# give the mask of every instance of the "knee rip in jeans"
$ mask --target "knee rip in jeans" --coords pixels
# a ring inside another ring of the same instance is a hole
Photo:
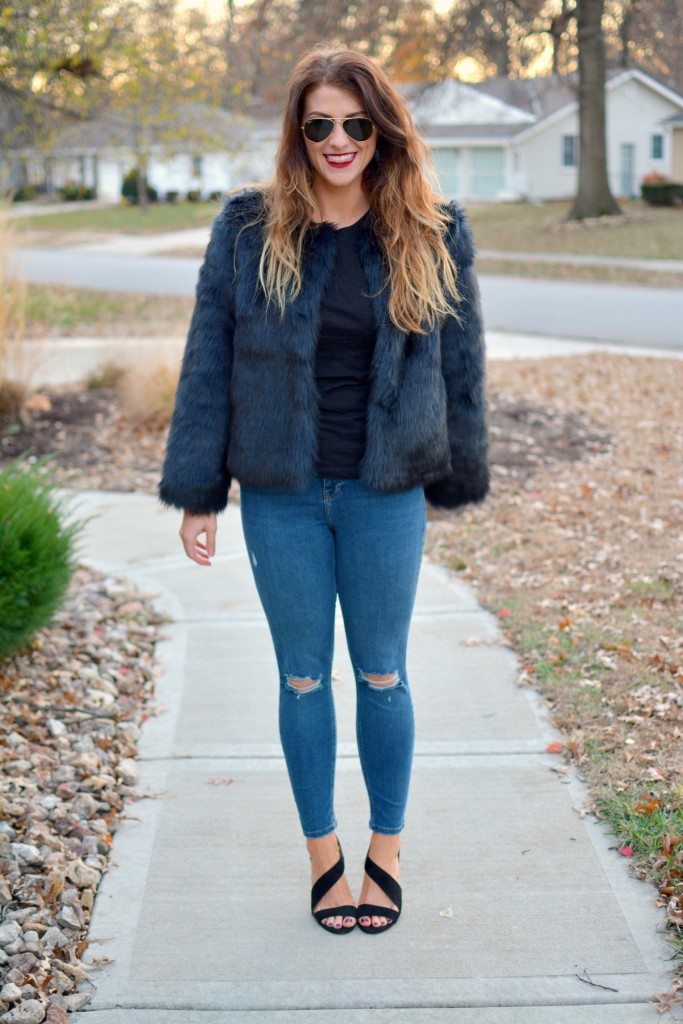
[[[395,671],[387,674],[369,673],[359,669],[358,673],[360,681],[367,682],[373,690],[384,690],[393,688],[399,685],[401,681],[398,672]]]
[[[322,676],[317,678],[292,676],[287,673],[285,676],[287,688],[299,697],[305,694],[313,692],[321,687],[322,683]]]

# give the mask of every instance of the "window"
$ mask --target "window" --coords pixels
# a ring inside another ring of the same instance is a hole
[[[576,167],[578,163],[578,135],[562,135],[562,167]]]
[[[651,137],[651,158],[654,160],[662,160],[664,157],[664,136],[661,134],[653,134]]]
[[[192,158],[192,175],[195,177],[201,177],[203,170],[203,157],[200,155],[194,155]]]

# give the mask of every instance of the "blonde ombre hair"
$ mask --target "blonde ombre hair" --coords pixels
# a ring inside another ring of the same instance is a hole
[[[384,253],[390,290],[389,314],[393,323],[404,332],[424,333],[446,314],[457,314],[453,304],[458,303],[457,272],[443,238],[451,218],[442,205],[443,199],[429,181],[430,160],[428,147],[418,133],[406,105],[384,71],[359,51],[320,46],[307,54],[297,63],[290,78],[274,177],[264,185],[264,242],[260,265],[260,282],[268,299],[284,311],[287,302],[298,295],[302,286],[302,256],[306,233],[316,215],[321,216],[312,189],[313,178],[301,129],[304,101],[307,89],[325,83],[354,93],[378,130],[379,159],[370,161],[364,173],[374,227]]]

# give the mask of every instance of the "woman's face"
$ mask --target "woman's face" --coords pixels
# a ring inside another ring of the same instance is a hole
[[[308,157],[315,179],[327,185],[344,188],[360,184],[364,170],[373,158],[377,143],[377,129],[373,127],[372,134],[367,140],[357,141],[346,134],[341,123],[336,121],[331,134],[321,142],[313,142],[302,132]],[[302,124],[311,117],[345,118],[356,116],[368,117],[360,98],[356,94],[336,86],[322,84],[309,89],[306,95],[303,109]]]

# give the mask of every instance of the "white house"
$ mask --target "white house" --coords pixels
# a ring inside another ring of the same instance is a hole
[[[464,202],[524,198],[535,200],[572,198],[577,188],[579,125],[577,75],[551,76],[523,79],[494,78],[470,85],[451,80],[425,88],[410,104],[415,119],[429,145],[442,189],[447,196]],[[606,86],[606,111],[608,172],[612,193],[620,197],[638,196],[641,179],[652,170],[671,177],[675,166],[672,162],[679,115],[683,114],[683,97],[639,69],[611,70]]]
[[[81,185],[95,190],[99,200],[120,201],[123,179],[144,154],[147,164],[147,180],[163,200],[169,192],[177,192],[182,199],[191,191],[205,198],[246,181],[265,178],[271,171],[279,127],[271,118],[257,118],[199,104],[183,104],[162,122],[147,111],[144,116],[120,115],[110,112],[99,119],[68,126],[55,133],[54,141],[40,150],[20,144],[0,155],[0,163],[4,162],[4,188],[31,184],[52,193],[67,184]]]
[[[452,80],[433,85],[405,84],[401,89],[430,148],[443,193],[464,202],[523,198],[537,200],[573,198],[577,187],[579,129],[576,74],[519,79],[496,77],[472,85]],[[119,200],[123,178],[137,163],[141,132],[146,133],[143,149],[148,156],[148,180],[161,196],[174,191],[183,196],[192,190],[204,197],[251,180],[260,180],[271,175],[281,120],[273,114],[242,115],[207,106],[183,104],[163,123],[147,116],[144,126],[113,114],[61,130],[49,151],[15,145],[0,155],[0,188],[32,183],[52,191],[70,182],[95,188],[100,199]],[[641,179],[652,171],[683,181],[683,97],[638,68],[610,71],[606,88],[608,170],[612,192],[618,196],[638,196]],[[0,129],[3,110],[0,96]]]

